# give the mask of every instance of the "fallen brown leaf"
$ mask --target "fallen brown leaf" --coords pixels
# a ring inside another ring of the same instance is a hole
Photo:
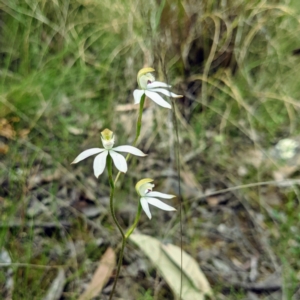
[[[65,283],[65,273],[63,269],[59,269],[56,277],[51,284],[51,285],[46,295],[43,299],[44,300],[56,300],[60,299],[62,294]]]
[[[6,154],[8,152],[9,148],[9,146],[5,144],[0,142],[0,154]]]
[[[23,129],[18,132],[19,137],[24,138],[26,138],[30,132],[30,129]]]
[[[28,188],[29,190],[34,188],[42,183],[46,183],[51,182],[55,180],[58,180],[63,176],[61,170],[57,169],[57,170],[42,174],[37,174],[35,173],[31,175],[28,179]]]
[[[116,255],[113,249],[112,248],[108,248],[102,257],[99,263],[99,265],[94,274],[92,279],[84,293],[80,296],[79,300],[88,300],[93,298],[97,296],[101,291],[107,282],[111,274],[115,267],[116,261]]]
[[[116,111],[122,111],[120,112],[135,110],[139,109],[139,106],[134,104],[121,104],[116,106]]]
[[[0,120],[0,135],[9,139],[13,139],[15,137],[16,133],[12,126],[11,125],[8,121],[8,120],[3,118],[1,119]]]
[[[74,135],[82,135],[84,133],[83,129],[75,127],[76,126],[68,126],[67,128],[70,133]]]

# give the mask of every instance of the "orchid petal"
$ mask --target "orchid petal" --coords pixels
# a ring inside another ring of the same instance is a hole
[[[159,192],[153,191],[150,192],[146,194],[147,198],[148,196],[153,197],[158,197],[166,199],[170,199],[176,197],[175,195],[172,195]]]
[[[155,198],[145,197],[148,203],[161,209],[167,211],[175,211],[176,209]]]
[[[147,89],[150,89],[158,87],[169,87],[169,88],[172,86],[165,83],[157,81],[153,81],[155,82],[152,82],[148,84],[147,85]]]
[[[145,91],[146,96],[147,96],[159,105],[163,107],[171,109],[171,105],[163,99],[160,95],[155,92],[147,91]]]
[[[100,154],[96,156],[93,165],[94,171],[94,175],[98,178],[103,172],[105,168],[106,164],[106,160],[108,153],[108,151],[106,150]]]
[[[118,170],[124,173],[128,172],[127,171],[127,163],[125,158],[120,154],[112,150],[109,150],[109,153],[112,158],[115,165]]]
[[[120,146],[113,148],[114,151],[123,152],[127,152],[137,156],[145,156],[148,154],[145,154],[140,150],[137,148],[132,146],[124,145],[125,146]]]
[[[135,89],[133,93],[134,99],[134,104],[136,104],[140,103],[141,98],[145,92],[144,90],[140,90],[136,89],[136,91]]]
[[[148,203],[146,199],[147,198],[142,197],[140,200],[142,207],[144,211],[150,220],[152,218]]]
[[[104,151],[106,149],[98,148],[93,148],[86,150],[79,154],[71,164],[75,164],[79,162],[80,161],[81,161],[90,156]]]
[[[178,98],[184,97],[182,95],[178,95],[167,90],[162,88],[154,88],[156,89],[151,89],[151,91],[155,92],[159,92],[169,97]]]

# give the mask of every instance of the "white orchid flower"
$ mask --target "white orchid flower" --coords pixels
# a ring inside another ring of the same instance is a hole
[[[92,148],[84,151],[78,155],[72,163],[75,164],[94,154],[101,153],[95,157],[93,165],[94,175],[98,178],[103,172],[105,168],[106,164],[106,159],[108,154],[110,155],[117,169],[125,174],[127,171],[127,164],[126,160],[122,155],[116,152],[127,152],[137,156],[147,156],[142,151],[132,146],[127,145],[115,147],[113,149],[114,141],[114,136],[113,132],[108,129],[106,129],[101,132],[101,137],[104,148]]]
[[[155,198],[156,197],[167,199],[170,199],[175,197],[174,195],[166,194],[154,191],[152,191],[152,190],[154,186],[155,185],[150,183],[154,181],[152,180],[154,179],[147,178],[140,180],[136,185],[136,189],[137,193],[141,196],[140,200],[141,204],[142,207],[149,219],[151,219],[152,218],[151,213],[149,208],[149,204],[150,204],[159,208],[166,211],[176,211],[176,209]]]
[[[155,81],[155,77],[150,73],[156,71],[152,68],[143,68],[138,72],[137,79],[140,89],[136,89],[133,93],[135,104],[140,103],[141,98],[144,94],[159,105],[163,107],[171,109],[171,105],[161,97],[158,93],[160,93],[170,97],[177,98],[183,97],[181,95],[177,95],[164,88],[170,88],[171,86],[159,81]]]

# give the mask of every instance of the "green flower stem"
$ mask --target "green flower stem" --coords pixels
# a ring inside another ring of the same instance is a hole
[[[107,158],[107,167],[109,178],[109,183],[111,188],[110,197],[110,208],[114,221],[118,228],[122,236],[121,248],[118,261],[117,269],[113,285],[112,290],[110,294],[109,300],[112,300],[113,295],[115,291],[116,286],[119,276],[123,258],[125,245],[127,240],[132,233],[136,227],[140,217],[142,208],[140,202],[139,204],[137,214],[135,218],[134,223],[130,228],[125,235],[121,227],[116,218],[114,210],[113,199],[114,194],[115,186],[120,176],[121,172],[118,173],[114,181],[112,175],[112,160],[109,155]],[[140,135],[142,124],[142,116],[145,99],[145,93],[141,98],[139,110],[139,114],[136,126],[136,135],[133,144],[135,146]],[[129,152],[126,157],[127,162],[130,157]]]
[[[125,246],[127,241],[129,237],[132,233],[136,227],[138,223],[141,214],[142,208],[142,207],[139,201],[139,203],[138,210],[133,224],[130,228],[126,233],[124,237],[122,234],[122,239],[121,248],[119,256],[116,274],[114,281],[113,287],[111,292],[109,300],[112,300],[113,295],[115,290],[116,284],[119,277],[120,269],[121,269],[124,251]]]
[[[142,116],[145,99],[145,93],[141,98],[139,110],[139,114],[138,119],[136,125],[136,135],[133,144],[133,146],[136,146],[137,141],[140,135],[140,133],[142,125]],[[118,172],[118,173],[115,179],[114,183],[115,185],[120,176],[121,172]],[[126,162],[129,159],[131,154],[129,152],[126,157]]]
[[[107,166],[109,182],[111,190],[110,191],[110,209],[113,219],[119,230],[124,240],[125,237],[124,233],[119,223],[116,218],[114,210],[114,206],[113,201],[114,196],[115,186],[112,175],[112,159],[110,155],[108,155],[107,158]]]
[[[117,269],[113,285],[112,290],[110,294],[109,300],[112,300],[113,295],[115,291],[116,285],[119,277],[120,271],[122,264],[123,257],[125,245],[127,240],[125,237],[122,237],[122,241],[121,248],[118,261]]]
[[[133,225],[128,230],[125,235],[125,239],[127,240],[132,233],[136,227],[137,225],[141,214],[142,208],[140,201],[139,202],[138,209]]]
[[[145,99],[145,94],[143,94],[143,96],[141,98],[139,110],[139,114],[136,126],[136,136],[134,141],[133,146],[135,146],[138,139],[139,138],[142,124],[142,116],[143,110]]]
[[[108,154],[107,159],[107,168],[109,181],[110,187],[110,209],[112,217],[121,234],[122,238],[122,243],[121,250],[118,262],[117,271],[114,281],[113,287],[109,299],[112,299],[116,286],[116,285],[119,275],[122,262],[124,249],[126,241],[126,239],[123,231],[118,221],[117,220],[114,209],[114,202],[113,204],[114,196],[115,186],[112,174],[112,159]]]

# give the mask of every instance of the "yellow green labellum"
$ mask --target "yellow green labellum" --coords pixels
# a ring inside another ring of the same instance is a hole
[[[113,137],[113,133],[112,131],[108,129],[104,129],[101,133],[101,135],[103,139],[108,141],[112,139]]]
[[[141,187],[143,185],[147,183],[153,182],[154,180],[150,178],[146,178],[144,179],[143,179],[138,182],[137,183],[135,187],[136,190],[138,194],[140,194],[139,190]]]
[[[155,70],[153,68],[149,67],[145,68],[143,68],[138,72],[137,76],[137,80],[139,83],[139,78],[144,75],[148,73],[154,72]]]

